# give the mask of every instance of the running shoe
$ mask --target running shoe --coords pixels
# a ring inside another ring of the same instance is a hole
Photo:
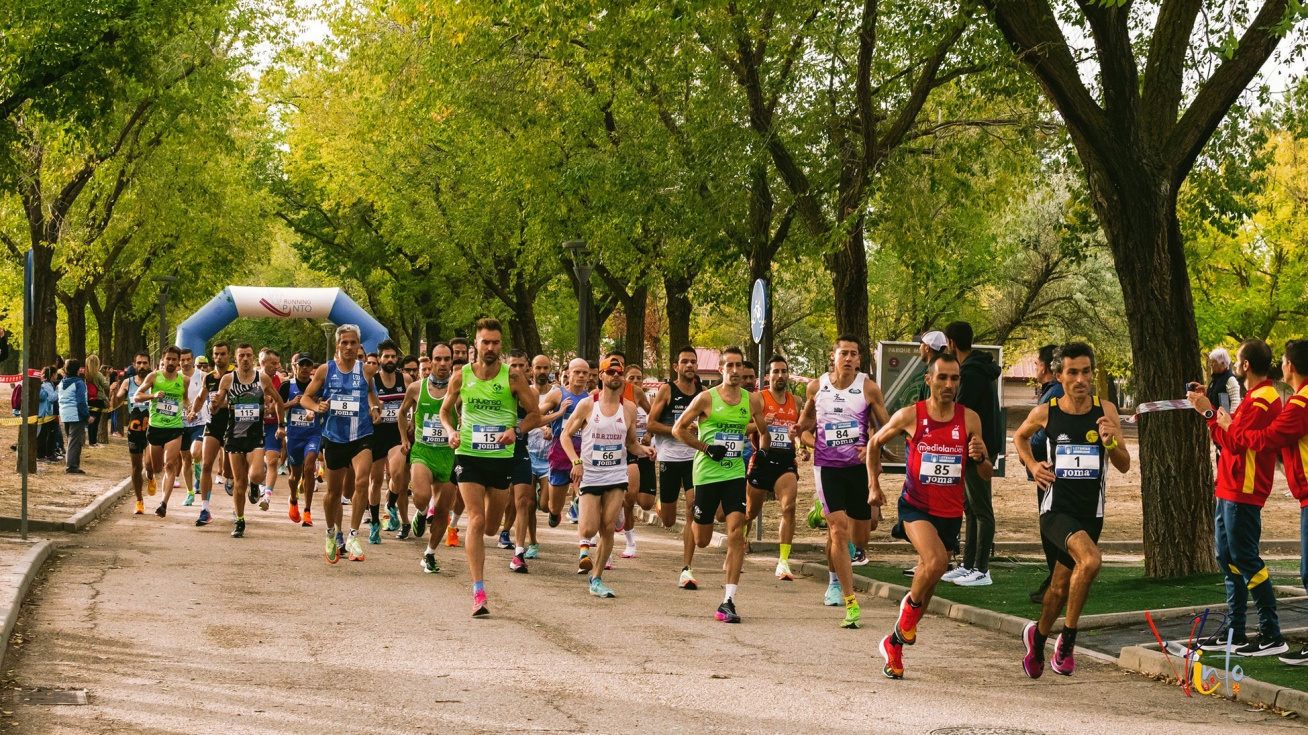
[[[915,577],[917,567],[915,566],[911,568],[903,569],[902,572],[903,576],[911,578]]]
[[[489,610],[487,606],[487,596],[483,589],[474,593],[473,617],[477,617],[489,615]]]
[[[399,510],[397,506],[391,505],[386,506],[387,518],[387,530],[392,532],[399,531],[401,526]]]
[[[417,513],[414,517],[411,523],[411,530],[414,538],[421,538],[425,534],[427,522],[426,514],[421,513]]]
[[[439,572],[440,568],[433,553],[427,551],[423,556],[421,563],[422,568],[425,573],[432,574]]]
[[[627,545],[624,550],[621,554],[621,558],[628,559],[636,557],[636,549],[635,545]]]
[[[325,554],[325,558],[329,564],[335,564],[339,561],[340,555],[340,548],[337,542],[337,536],[330,533],[326,535]]]
[[[578,522],[578,511],[579,513],[578,499],[574,498],[567,512],[568,523],[577,524]]]
[[[524,574],[528,573],[528,568],[522,555],[515,554],[511,559],[509,563],[510,570],[516,573]]]
[[[715,613],[716,619],[726,623],[740,623],[741,619],[736,610],[732,600],[727,600],[719,606]]]
[[[369,544],[373,545],[377,545],[381,543],[381,523],[370,524],[369,540]]]
[[[292,501],[288,506],[288,514],[289,520],[293,523],[300,523],[302,516],[297,503]]]
[[[1037,631],[1037,624],[1029,621],[1023,629],[1022,637],[1026,652],[1022,662],[1024,672],[1030,679],[1037,679],[1041,677],[1044,668],[1043,651],[1037,650],[1035,642]]]
[[[235,527],[231,534],[231,538],[243,538],[246,526],[246,521],[242,518],[238,518],[235,523]]]
[[[993,580],[988,572],[982,572],[978,570],[973,570],[970,574],[964,577],[960,577],[952,581],[955,585],[965,587],[972,587],[989,586],[993,584]]]
[[[950,570],[947,571],[941,576],[940,581],[952,581],[961,577],[967,576],[971,574],[971,570],[963,566],[959,565]]]
[[[395,535],[398,540],[404,540],[408,539],[410,532],[410,525],[401,523],[399,528],[399,532]]]
[[[549,527],[554,528],[560,524],[561,520],[561,515],[553,513],[548,513],[548,523]]]
[[[144,512],[144,505],[143,501],[137,501],[136,504],[135,515],[142,515]]]
[[[1232,654],[1248,657],[1258,657],[1273,656],[1289,652],[1289,647],[1285,640],[1278,635],[1274,638],[1268,638],[1261,636],[1250,640],[1246,645],[1234,650]],[[1068,657],[1070,661],[1071,655],[1069,650]]]
[[[335,536],[336,544],[343,554],[345,550],[345,541],[344,534],[338,530]]]
[[[1288,653],[1278,657],[1279,662],[1292,666],[1303,666],[1308,665],[1308,645],[1305,645],[1300,651]]]
[[[174,480],[173,489],[180,489],[182,486],[180,477],[176,477]]]
[[[900,641],[907,645],[914,645],[916,638],[916,627],[924,612],[923,606],[914,606],[910,604],[910,594],[906,593],[901,602],[896,625],[896,632]]]
[[[775,571],[775,575],[779,580],[793,581],[794,578],[788,562],[788,560],[779,560]]]
[[[234,484],[232,480],[224,478],[224,487],[225,491],[228,496],[234,496]]]
[[[309,527],[314,526],[311,517],[311,512],[306,509],[302,514],[302,519],[301,523],[302,527]]]
[[[192,491],[188,491],[185,499],[183,505],[188,507],[193,505],[195,497],[195,493]]]
[[[272,496],[272,492],[269,490],[265,490],[262,494],[258,503],[261,510],[266,511],[269,509]]]
[[[157,486],[156,481],[154,477],[149,477],[147,487],[147,493],[150,497],[156,495],[157,491]]]
[[[903,679],[904,671],[902,658],[903,646],[897,639],[897,635],[893,634],[884,637],[880,644],[880,652],[886,663],[883,669],[883,674],[887,677],[893,679]]]
[[[856,601],[851,604],[846,606],[846,615],[839,627],[849,629],[859,629],[861,622],[861,609]]]
[[[815,504],[812,510],[808,514],[806,520],[810,529],[817,529],[823,519],[823,515],[819,505]]]
[[[154,513],[160,518],[166,517],[167,509],[166,502],[161,502]]]
[[[593,562],[588,553],[586,552],[582,552],[579,557],[578,568],[577,574],[587,573],[593,569]]]
[[[823,604],[826,606],[840,606],[843,602],[843,598],[842,589],[839,583],[830,583],[824,595],[824,600]]]
[[[600,578],[595,577],[591,577],[589,587],[590,594],[602,598],[615,598],[616,596],[613,591],[604,584]]]
[[[612,554],[605,563],[604,568],[606,570],[611,570],[614,568],[613,565]]]
[[[690,590],[697,590],[697,583],[693,575],[693,571],[686,567],[681,573],[678,585],[681,589]]]
[[[206,525],[210,522],[212,517],[210,511],[206,509],[202,509],[195,523],[197,527]]]
[[[868,564],[869,560],[864,549],[855,547],[855,553],[851,559],[851,564],[854,566],[863,566]]]
[[[1050,668],[1057,674],[1064,676],[1070,676],[1075,670],[1074,650],[1074,644],[1070,641],[1065,640],[1064,635],[1060,632],[1055,645],[1055,651],[1050,663]]]
[[[260,502],[260,487],[258,483],[250,482],[248,485],[247,497],[250,504],[255,504]]]
[[[500,532],[498,542],[498,548],[503,549],[510,549],[514,548],[512,541],[511,541],[509,532],[507,529]]]
[[[361,543],[356,535],[352,535],[346,542],[345,547],[350,561],[365,561],[365,556],[364,551]]]
[[[625,528],[625,508],[620,508],[619,515],[616,521],[615,532],[622,532]]]
[[[447,530],[446,539],[446,547],[456,547],[460,546],[457,527],[453,526],[449,526]]]
[[[533,543],[529,544],[524,555],[524,559],[537,559],[539,552],[539,544]]]

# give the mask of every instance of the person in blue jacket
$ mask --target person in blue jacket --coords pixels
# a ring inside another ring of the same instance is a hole
[[[66,440],[66,474],[86,474],[80,467],[81,450],[86,438],[87,423],[89,419],[89,408],[86,383],[80,375],[81,365],[77,359],[69,359],[65,365],[65,377],[59,387],[59,413]]]

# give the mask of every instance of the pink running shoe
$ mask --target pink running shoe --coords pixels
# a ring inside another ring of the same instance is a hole
[[[477,617],[489,615],[487,604],[487,596],[483,589],[474,593],[474,609],[472,616]]]
[[[1061,632],[1056,642],[1054,655],[1050,662],[1051,669],[1057,674],[1065,676],[1071,676],[1075,668],[1074,653],[1074,645],[1065,645],[1063,635]]]
[[[1031,621],[1023,629],[1022,638],[1025,646],[1026,652],[1022,662],[1024,671],[1029,678],[1038,679],[1042,675],[1044,667],[1043,655],[1041,651],[1036,651],[1035,640],[1037,632],[1037,624]]]

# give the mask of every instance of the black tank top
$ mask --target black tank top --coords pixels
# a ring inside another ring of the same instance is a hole
[[[244,383],[239,380],[237,372],[233,371],[231,386],[228,393],[228,407],[231,413],[229,436],[233,438],[244,438],[263,433],[264,403],[264,393],[260,373],[255,370],[252,382]]]
[[[1045,494],[1041,507],[1041,513],[1056,512],[1087,518],[1103,518],[1105,498],[1106,451],[1100,441],[1097,420],[1105,414],[1098,397],[1094,397],[1090,412],[1078,415],[1066,414],[1059,406],[1059,398],[1050,399],[1046,433],[1047,461],[1052,464],[1056,480]]]
[[[374,376],[374,388],[381,403],[381,419],[379,423],[386,424],[396,424],[399,410],[404,398],[406,389],[405,380],[403,374],[397,370],[395,374],[395,386],[388,389],[382,384],[382,372],[380,368]]]
[[[673,426],[684,412],[696,395],[704,390],[697,380],[695,384],[695,392],[687,394],[681,391],[676,384],[675,380],[670,380],[666,382],[670,388],[670,400],[660,415],[658,420],[668,426]]]

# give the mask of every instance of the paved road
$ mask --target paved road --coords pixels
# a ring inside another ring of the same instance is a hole
[[[737,602],[745,623],[729,627],[712,619],[722,586],[721,549],[700,553],[698,593],[675,588],[680,544],[664,531],[641,527],[639,558],[621,561],[609,580],[619,599],[590,598],[575,571],[575,526],[544,531],[544,555],[525,577],[507,571],[507,551],[490,550],[490,618],[470,619],[470,588],[461,549],[442,549],[443,574],[421,574],[419,542],[387,540],[362,562],[327,566],[320,553],[320,531],[294,527],[279,513],[253,513],[247,539],[230,540],[228,521],[196,530],[189,508],[166,520],[134,516],[124,503],[89,532],[62,549],[26,613],[27,643],[10,651],[6,678],[23,687],[86,688],[89,706],[40,706],[3,700],[1,727],[17,733],[435,733],[574,732],[925,733],[950,726],[1009,727],[1040,733],[1155,733],[1181,722],[1189,733],[1224,733],[1303,728],[1298,723],[1207,697],[1188,700],[1176,689],[1090,661],[1079,661],[1076,676],[1028,681],[1021,673],[1017,640],[929,615],[907,657],[908,679],[883,679],[875,646],[896,612],[887,601],[865,601],[863,631],[839,630],[840,612],[819,605],[823,587],[810,581],[778,582],[765,558],[750,560]]]

